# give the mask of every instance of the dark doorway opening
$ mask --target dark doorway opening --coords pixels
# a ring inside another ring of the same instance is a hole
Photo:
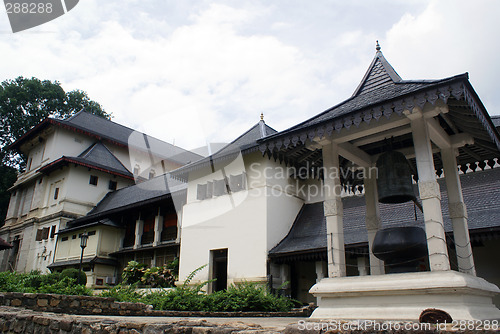
[[[228,256],[228,249],[221,249],[217,250],[211,250],[212,256],[212,262],[213,266],[212,271],[212,278],[217,280],[212,284],[212,292],[221,291],[227,289],[227,278]]]

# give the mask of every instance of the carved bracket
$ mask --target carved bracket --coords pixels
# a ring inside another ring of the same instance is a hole
[[[332,199],[324,200],[323,205],[324,203],[324,215],[327,216],[331,216],[342,215],[343,211],[342,203],[340,198],[338,199]]]
[[[439,185],[436,181],[428,181],[426,182],[419,182],[418,184],[420,199],[423,200],[432,198],[436,198],[441,199],[441,195]]]
[[[452,203],[448,203],[449,212],[450,218],[468,218],[467,211],[465,203],[461,202],[456,202]]]

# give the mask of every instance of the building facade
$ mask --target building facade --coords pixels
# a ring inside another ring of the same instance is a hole
[[[47,119],[40,123],[9,147],[27,156],[26,170],[20,174],[11,190],[11,197],[5,223],[0,229],[0,236],[13,245],[12,249],[0,252],[0,270],[14,270],[22,272],[37,270],[44,272],[54,259],[57,234],[69,221],[85,215],[108,193],[165,172],[199,158],[197,155],[151,137],[138,133],[131,129],[100,117],[83,112],[79,112],[67,120]]]

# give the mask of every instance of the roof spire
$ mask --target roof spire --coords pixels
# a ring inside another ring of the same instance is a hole
[[[263,112],[261,112],[260,119],[262,121],[264,121],[264,116]]]
[[[379,42],[377,39],[376,44],[376,51],[379,52],[380,52],[381,48],[379,44]]]

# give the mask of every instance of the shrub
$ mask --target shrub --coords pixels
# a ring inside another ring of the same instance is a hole
[[[44,293],[48,293],[68,295],[92,295],[92,290],[87,288],[86,288],[84,284],[76,284],[76,280],[65,275],[62,279],[55,283],[46,285],[42,285],[37,292]]]
[[[159,287],[163,287],[163,288],[175,286],[175,278],[171,269],[169,269],[165,266],[163,267],[155,267],[149,268],[144,271],[143,277],[141,277],[141,283],[150,286],[154,288]]]
[[[76,285],[76,280],[67,276],[63,277],[61,273],[52,273],[43,275],[38,272],[31,272],[27,274],[11,272],[0,272],[0,291],[30,293],[50,293],[72,295],[91,295],[92,291],[83,285]]]
[[[122,275],[122,279],[124,284],[133,284],[141,281],[141,279],[143,276],[146,269],[146,264],[139,263],[136,261],[129,261],[127,265],[124,269]]]
[[[61,278],[67,277],[75,280],[75,282],[78,282],[78,278],[80,275],[80,281],[79,279],[80,285],[81,285],[85,286],[87,282],[87,277],[85,273],[84,272],[74,268],[67,268],[62,271],[60,275]]]
[[[113,298],[117,301],[122,302],[138,302],[142,299],[142,294],[136,291],[137,284],[131,285],[122,285],[120,284],[108,290],[101,292],[100,297],[109,297]]]

